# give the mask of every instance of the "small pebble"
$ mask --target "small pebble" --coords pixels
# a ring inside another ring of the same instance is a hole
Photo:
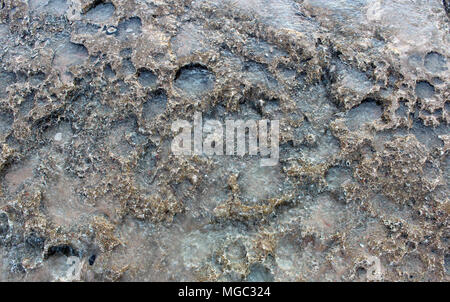
[[[117,28],[113,26],[111,26],[106,29],[106,33],[109,35],[114,34],[117,30]]]

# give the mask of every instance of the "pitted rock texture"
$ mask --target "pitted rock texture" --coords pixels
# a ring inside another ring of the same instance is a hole
[[[450,105],[450,46],[448,1],[434,0],[331,0],[0,0],[0,281],[246,281],[449,281]],[[171,151],[171,123],[178,119],[193,120],[194,112],[201,112],[204,119],[267,119],[280,121],[280,161],[275,167],[259,167],[259,156],[175,156]]]

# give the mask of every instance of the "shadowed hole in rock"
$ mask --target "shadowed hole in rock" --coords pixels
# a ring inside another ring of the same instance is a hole
[[[229,114],[230,119],[234,118],[236,120],[240,119],[245,120],[258,120],[262,119],[261,110],[261,106],[258,105],[259,101],[255,100],[244,100],[244,102],[239,105],[239,110],[235,113]]]
[[[157,116],[165,111],[167,103],[167,96],[165,91],[161,89],[160,89],[155,92],[150,93],[147,101],[144,103],[143,108],[143,118],[148,122],[152,120]]]
[[[352,181],[352,173],[350,169],[343,167],[336,166],[331,168],[326,172],[326,180],[330,188],[335,189],[339,188],[341,185],[347,182]]]
[[[273,282],[275,277],[271,274],[270,270],[263,265],[259,263],[255,263],[251,265],[249,269],[249,273],[246,279],[248,279],[245,281],[252,282]]]
[[[100,59],[98,55],[92,55],[94,56],[90,56],[89,58],[90,64],[91,62],[94,66],[98,61],[99,63],[99,59]]]
[[[137,183],[141,185],[144,188],[148,188],[152,181],[155,174],[156,160],[156,156],[155,147],[152,145],[145,147],[145,151],[138,161],[136,170],[136,177]]]
[[[175,86],[181,90],[185,93],[191,96],[200,96],[209,91],[213,89],[214,85],[215,78],[213,74],[209,71],[207,67],[200,64],[189,64],[179,69],[175,77]]]
[[[365,72],[350,66],[348,66],[339,61],[340,62],[336,62],[336,82],[334,85],[338,84],[341,88],[339,89],[345,89],[349,93],[355,95],[365,95],[369,93],[372,86],[372,81]]]
[[[431,113],[435,116],[435,117],[439,119],[440,118],[443,116],[443,110],[441,109],[435,109],[437,110],[433,110],[435,111]]]
[[[365,279],[367,274],[367,270],[363,267],[358,267],[356,270],[356,275],[359,280],[364,279]]]
[[[78,257],[79,257],[80,254],[79,253],[76,249],[71,246],[66,244],[61,244],[63,245],[52,246],[48,249],[46,254],[45,257],[46,259],[50,257],[51,256],[55,256],[53,255],[59,256],[63,255],[69,257],[73,256]]]
[[[450,1],[448,0],[443,0],[443,4],[445,12],[448,14],[450,14]]]
[[[66,121],[61,121],[61,122],[54,126],[48,128],[43,134],[43,138],[45,138],[48,142],[63,143],[69,143],[71,140],[74,134],[73,128],[71,123]]]
[[[373,99],[366,99],[359,105],[351,109],[346,115],[346,120],[345,124],[349,129],[351,131],[359,130],[366,124],[374,121],[380,118],[383,112],[382,107],[380,103]]]
[[[14,121],[14,116],[12,112],[8,111],[4,111],[0,112],[0,136],[4,136],[8,134],[8,133],[11,129],[12,125]]]
[[[116,34],[117,34],[117,38],[121,40],[125,40],[134,36],[140,35],[142,33],[141,26],[142,28],[142,23],[140,18],[138,17],[133,17],[128,19],[127,19],[119,23],[118,26]]]
[[[407,105],[408,102],[406,101],[400,101],[399,103],[399,107],[396,109],[395,114],[396,116],[401,117],[407,117],[408,115],[409,109]]]
[[[32,181],[34,168],[37,166],[37,162],[34,157],[33,159],[24,159],[20,162],[12,164],[4,171],[4,180],[3,184],[4,190],[12,194],[16,194],[18,190],[25,187],[28,182]]]
[[[270,114],[270,115],[275,117],[276,112],[277,113],[281,110],[280,105],[280,101],[276,99],[270,99],[269,101],[265,102],[263,110],[264,114]]]
[[[157,78],[155,74],[151,71],[145,68],[140,68],[138,71],[138,80],[141,85],[145,87],[154,87],[156,84]]]
[[[435,73],[447,70],[447,68],[446,64],[447,64],[446,60],[444,56],[436,52],[430,52],[425,56],[424,63],[426,69],[430,71]]]
[[[433,97],[433,96],[435,93],[435,89],[433,85],[426,81],[419,81],[416,83],[415,92],[417,96],[418,97],[424,99]]]
[[[0,98],[3,98],[7,96],[6,88],[10,85],[16,82],[16,75],[12,72],[4,71],[0,71]]]
[[[107,64],[104,68],[104,74],[106,78],[110,80],[115,78],[116,74],[112,68],[110,64]]]
[[[73,42],[68,42],[61,46],[56,53],[55,62],[59,59],[65,61],[62,63],[67,63],[67,65],[78,64],[82,62],[86,59],[88,58],[88,52],[85,46],[81,44],[71,43]]]
[[[317,142],[313,144],[311,140],[307,141],[309,135],[310,138],[316,137],[317,139],[318,134],[320,134],[317,129],[315,129],[309,120],[305,120],[300,127],[295,128],[294,131],[295,136],[293,142],[292,140],[293,145],[303,144],[311,146],[316,145],[317,145]]]
[[[124,76],[126,76],[130,75],[135,74],[136,70],[134,66],[134,65],[130,59],[124,59],[122,62],[122,64],[121,71]]]
[[[33,90],[32,92],[26,95],[23,102],[20,103],[19,111],[20,115],[24,116],[26,115],[33,109],[34,105],[35,92]]]
[[[38,85],[45,80],[46,76],[43,72],[39,72],[31,76],[29,80],[31,85],[36,86]]]
[[[124,119],[114,122],[111,128],[109,135],[105,138],[105,142],[107,143],[113,157],[129,158],[135,150],[137,146],[142,145],[146,137],[138,132],[138,126],[136,118],[133,114],[129,116]]]
[[[420,120],[416,120],[413,124],[411,130],[410,128],[410,133],[414,134],[418,141],[424,145],[429,151],[436,147],[443,147],[443,143],[441,139],[439,139],[439,135],[444,135],[449,133],[450,127],[447,125],[442,124],[436,127],[428,127],[423,124]]]
[[[129,85],[122,80],[119,80],[117,83],[117,84],[119,88],[119,93],[123,95],[128,93],[129,91]]]
[[[63,81],[67,81],[71,79],[68,68],[74,65],[79,65],[85,62],[89,58],[88,52],[85,46],[81,44],[76,44],[68,41],[68,42],[61,44],[57,49],[53,61],[53,67],[58,70]]]
[[[108,21],[113,15],[115,11],[115,6],[111,3],[105,3],[102,1],[96,1],[92,7],[86,12],[85,17],[88,20],[95,23],[95,22],[99,22],[100,23]]]
[[[28,78],[28,75],[24,72],[20,70],[18,71],[16,71],[16,81],[20,83],[26,82]]]
[[[250,119],[261,119],[263,115],[264,117],[270,116],[270,118],[275,120],[278,119],[280,112],[280,100],[272,97],[263,92],[261,92],[259,88],[251,88],[245,96],[245,97],[240,100],[239,112],[241,116],[236,118],[246,118],[247,113],[254,112],[258,116],[254,117],[247,117]],[[250,116],[255,114],[249,114]]]

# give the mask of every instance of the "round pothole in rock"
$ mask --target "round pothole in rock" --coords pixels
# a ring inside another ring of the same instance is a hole
[[[160,89],[156,91],[149,94],[147,101],[143,104],[143,117],[147,122],[151,122],[157,116],[165,111],[167,104],[167,96],[164,90]]]
[[[109,80],[111,80],[115,78],[116,74],[114,70],[112,68],[110,64],[107,64],[104,68],[104,76]]]
[[[433,97],[433,96],[435,93],[435,89],[433,85],[426,81],[420,81],[416,83],[415,92],[417,96],[418,97],[424,99]]]
[[[371,99],[366,99],[359,105],[351,109],[346,115],[346,119],[345,123],[351,132],[352,131],[360,130],[365,124],[373,122],[381,117],[383,112],[383,109],[380,103],[375,100]]]
[[[139,36],[142,32],[142,22],[140,18],[138,17],[134,17],[124,20],[118,24],[117,31],[117,37],[118,39],[123,41]]]
[[[251,265],[249,269],[249,273],[247,277],[247,281],[250,282],[273,282],[275,277],[271,274],[270,270],[260,263],[255,263]]]
[[[175,86],[181,90],[186,94],[193,97],[198,97],[204,95],[209,91],[213,89],[214,87],[215,76],[204,66],[199,64],[191,64],[181,68],[177,73],[175,79]]]
[[[124,76],[126,76],[130,75],[135,74],[136,70],[134,66],[134,65],[130,59],[124,59],[122,62],[122,64],[121,71]]]
[[[108,21],[113,15],[115,11],[115,6],[111,3],[103,3],[100,1],[98,1],[98,4],[93,6],[86,12],[85,17],[88,21],[96,23],[102,23]]]
[[[30,84],[33,86],[37,86],[45,80],[46,76],[43,72],[37,72],[37,73],[32,75],[29,80]]]
[[[430,52],[425,56],[424,63],[426,69],[430,71],[435,73],[447,70],[447,62],[444,56],[436,52]]]
[[[157,77],[154,73],[149,70],[145,68],[142,68],[138,70],[138,80],[140,84],[144,87],[155,87],[156,85]]]
[[[69,71],[69,66],[79,65],[83,64],[87,60],[89,56],[88,51],[84,45],[80,44],[76,44],[69,41],[60,44],[57,48],[52,62],[53,68],[59,71],[61,79],[65,82],[71,81],[72,77]]]
[[[46,254],[46,258],[48,258],[55,255],[58,256],[63,255],[67,257],[76,256],[74,257],[79,257],[79,253],[76,249],[69,245],[65,244],[60,244],[62,245],[57,245],[49,247]]]

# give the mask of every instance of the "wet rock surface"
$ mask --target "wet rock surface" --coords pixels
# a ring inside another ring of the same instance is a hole
[[[134,281],[449,281],[450,148],[449,29],[448,1],[251,0],[110,0],[0,0],[0,281],[57,281]],[[259,156],[175,156],[170,150],[172,121],[179,119],[193,120],[194,112],[202,112],[204,119],[267,119],[280,121],[280,161],[276,167],[259,167]]]

